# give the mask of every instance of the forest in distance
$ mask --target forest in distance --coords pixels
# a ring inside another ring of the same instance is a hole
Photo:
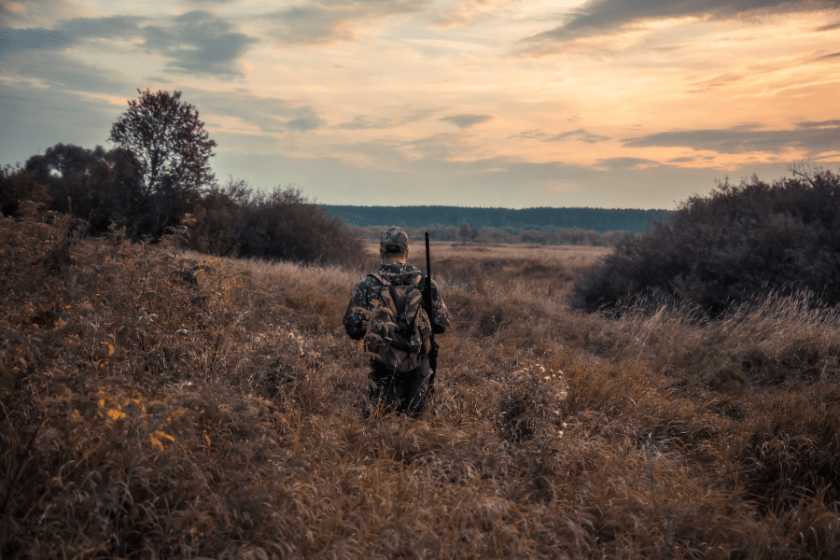
[[[516,209],[506,208],[489,208],[429,205],[425,206],[372,206],[322,205],[328,215],[339,218],[349,225],[363,227],[397,225],[408,228],[428,227],[432,225],[449,226],[459,226],[466,222],[475,230],[483,227],[509,230],[510,234],[527,230],[577,229],[594,231],[600,233],[623,231],[634,233],[644,233],[650,231],[655,223],[666,222],[674,212],[662,209],[615,209],[584,207],[573,207],[555,208],[547,207]]]

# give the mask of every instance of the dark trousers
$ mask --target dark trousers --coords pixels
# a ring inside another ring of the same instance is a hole
[[[365,409],[365,417],[380,411],[383,413],[396,412],[404,413],[413,418],[417,418],[422,412],[428,392],[431,369],[428,356],[423,356],[421,366],[409,372],[396,373],[375,362],[372,363],[372,370],[369,377],[373,383],[368,392],[368,400]]]

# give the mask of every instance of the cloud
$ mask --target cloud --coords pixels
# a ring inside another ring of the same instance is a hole
[[[701,93],[711,91],[723,87],[731,86],[749,77],[749,74],[744,74],[729,72],[719,74],[696,81],[690,84],[692,87],[687,91],[690,93]],[[759,74],[759,70],[755,70],[753,75]]]
[[[806,12],[840,8],[840,0],[664,0],[641,2],[630,2],[623,0],[590,0],[579,8],[569,12],[562,25],[522,40],[526,46],[525,51],[534,54],[546,52],[546,48],[581,38],[601,36],[631,29],[644,22],[682,18],[696,18],[721,20],[736,19],[755,15]]]
[[[309,106],[297,106],[279,98],[269,98],[256,96],[246,90],[238,89],[225,94],[203,92],[195,90],[183,92],[185,98],[189,95],[189,102],[196,106],[201,112],[235,117],[260,128],[263,132],[274,133],[291,131],[304,132],[319,129],[326,125],[326,121],[322,118]]]
[[[708,163],[714,160],[714,156],[701,156],[697,157],[687,156],[682,157],[672,158],[665,161],[668,163],[672,163],[676,164],[681,163],[691,163],[704,162]]]
[[[228,21],[208,12],[194,11],[173,18],[173,24],[167,27],[152,25],[142,28],[142,34],[145,40],[144,47],[147,51],[161,53],[171,60],[166,64],[170,71],[191,73],[197,75],[207,74],[226,76],[241,75],[236,62],[258,40],[241,33],[235,32],[233,26]]]
[[[818,60],[829,59],[840,57],[840,52],[835,52],[818,57]]]
[[[823,26],[821,26],[815,30],[819,32],[830,31],[837,29],[840,29],[840,21],[827,25]]]
[[[431,116],[435,111],[428,109],[413,110],[405,109],[406,112],[410,110],[410,114],[404,114],[397,117],[374,117],[366,115],[362,115],[356,116],[353,120],[341,124],[336,127],[340,129],[351,130],[380,129],[391,128],[425,120]]]
[[[344,41],[352,41],[356,39],[354,29],[359,23],[383,18],[394,15],[417,13],[423,10],[432,0],[320,0],[259,16],[261,21],[272,20],[276,26],[272,35],[279,43],[289,45],[318,45]]]
[[[57,20],[84,15],[90,10],[69,0],[0,0],[0,22],[11,27],[24,28],[40,27],[48,25]]]
[[[441,118],[440,121],[447,122],[461,128],[467,128],[493,119],[494,117],[490,115],[466,114],[460,114]]]
[[[231,23],[209,12],[194,11],[166,20],[166,25],[154,24],[142,26],[149,18],[119,16],[100,18],[76,18],[57,22],[54,29],[35,28],[27,29],[0,29],[0,56],[13,51],[26,49],[49,50],[58,50],[95,39],[114,39],[127,42],[140,37],[143,41],[141,48],[149,52],[160,54],[169,59],[166,66],[169,71],[199,75],[209,74],[227,77],[241,74],[237,62],[257,39],[235,31]]]
[[[475,21],[486,16],[491,11],[495,10],[501,6],[515,2],[517,0],[461,0],[445,8],[433,21],[433,25],[444,28],[450,28],[460,26],[470,25]]]
[[[797,126],[801,128],[833,129],[840,127],[840,119],[833,119],[822,121],[808,121],[797,123]]]
[[[310,116],[300,117],[288,120],[282,124],[282,128],[290,130],[305,132],[320,128],[327,122],[317,116],[313,112]],[[310,113],[312,111],[307,109]]]
[[[374,129],[390,128],[402,124],[402,122],[393,119],[383,118],[374,118],[366,116],[357,116],[352,120],[338,125],[339,129],[353,130]]]
[[[410,149],[421,156],[420,160],[428,162],[437,162],[441,165],[451,161],[452,158],[462,154],[456,153],[457,148],[460,147],[459,136],[457,133],[444,133],[416,139],[401,143],[402,146]]]
[[[728,154],[741,154],[749,152],[783,152],[789,149],[804,149],[810,154],[818,154],[826,151],[840,149],[840,121],[831,120],[827,121],[797,123],[795,128],[784,130],[765,130],[756,125],[741,126],[724,129],[705,129],[663,132],[636,138],[625,139],[622,144],[627,147],[687,147],[697,150],[708,150]]]
[[[658,162],[648,159],[628,157],[617,157],[615,158],[598,159],[596,163],[596,168],[610,170],[610,171],[633,170],[642,169],[654,166],[659,166]]]
[[[57,26],[62,32],[72,35],[76,40],[85,38],[130,39],[140,35],[140,29],[139,25],[146,18],[122,16],[99,18],[76,18],[59,22]]]
[[[6,53],[22,50],[39,50],[43,51],[60,50],[82,43],[86,39],[95,39],[99,38],[110,39],[116,38],[126,40],[139,36],[140,32],[139,24],[144,18],[116,16],[104,18],[77,18],[55,22],[53,30],[41,27],[35,28],[0,28],[0,56]]]
[[[61,50],[76,41],[72,35],[59,31],[40,28],[24,29],[0,28],[0,58],[12,52],[19,50]]]
[[[0,28],[0,55],[20,50],[39,50],[43,51],[60,50],[79,44],[85,39],[100,38],[116,38],[128,40],[139,35],[139,23],[143,18],[118,16],[105,18],[78,18],[56,22],[54,29],[47,29],[42,27],[34,28]]]
[[[508,137],[511,139],[535,139],[542,140],[549,135],[539,130],[530,130]]]
[[[365,155],[380,164],[380,167],[394,169],[399,169],[411,164],[411,163],[404,153],[391,144],[379,141],[381,142],[362,142],[346,145],[335,145],[335,151],[340,153],[357,154]]]
[[[592,144],[606,141],[610,139],[609,137],[591,133],[584,129],[580,129],[572,131],[566,132],[543,139],[544,142],[556,142],[571,139],[575,139],[587,143]]]
[[[592,133],[585,129],[578,129],[553,135],[537,130],[530,130],[510,137],[513,138],[539,140],[543,142],[559,142],[569,140],[575,140],[591,144],[593,144],[610,140],[610,137],[605,136]]]
[[[133,90],[125,76],[117,70],[102,67],[89,64],[77,58],[61,53],[47,51],[34,53],[17,53],[9,57],[5,62],[8,67],[14,68],[16,74],[38,79],[43,83],[62,91],[89,92],[122,95]],[[58,96],[63,94],[52,90],[54,95]]]

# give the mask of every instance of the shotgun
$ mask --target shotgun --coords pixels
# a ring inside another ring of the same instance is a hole
[[[432,373],[429,380],[428,394],[431,395],[434,390],[434,381],[437,367],[438,347],[434,338],[434,310],[431,287],[432,287],[430,257],[430,243],[429,232],[425,231],[426,261],[426,274],[425,285],[423,291],[423,306],[428,316],[431,325],[429,358],[429,362]]]

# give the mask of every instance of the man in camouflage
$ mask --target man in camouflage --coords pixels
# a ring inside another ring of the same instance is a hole
[[[368,392],[368,405],[365,410],[366,414],[380,407],[386,412],[397,411],[416,418],[422,411],[430,386],[431,367],[428,352],[422,352],[418,357],[418,366],[410,371],[397,371],[386,365],[377,355],[371,358],[370,380],[372,384]],[[405,231],[400,228],[392,227],[384,233],[380,241],[380,251],[381,263],[377,272],[380,277],[393,285],[405,285],[419,281],[419,290],[424,290],[426,280],[419,269],[406,262],[409,254],[408,237]],[[357,284],[343,319],[347,334],[354,340],[362,340],[367,333],[366,322],[370,312],[381,300],[380,295],[384,285],[373,275],[368,275]],[[451,316],[433,280],[431,290],[433,310],[432,333],[443,334],[450,323]],[[436,348],[429,350],[436,352]]]

